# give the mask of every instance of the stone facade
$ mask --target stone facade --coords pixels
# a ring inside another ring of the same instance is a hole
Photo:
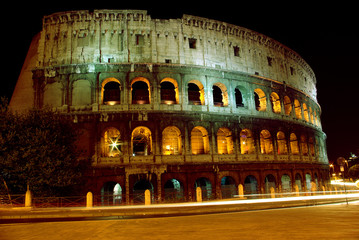
[[[315,182],[320,186],[326,185],[328,180],[328,165],[325,142],[326,137],[321,128],[320,119],[321,110],[316,98],[315,75],[309,66],[298,54],[275,40],[254,31],[215,20],[186,15],[179,19],[151,19],[146,11],[128,10],[94,10],[56,13],[43,18],[43,30],[34,38],[10,103],[12,109],[18,112],[30,107],[52,107],[74,121],[83,131],[78,146],[84,152],[83,158],[91,158],[92,171],[88,173],[88,190],[101,197],[104,204],[107,193],[111,195],[109,202],[135,202],[138,193],[143,194],[143,189],[150,189],[157,201],[195,200],[197,186],[203,189],[202,199],[226,198],[234,195],[239,184],[244,186],[245,193],[268,193],[271,186],[278,192],[289,191],[298,186],[301,191],[309,190],[311,182]]]

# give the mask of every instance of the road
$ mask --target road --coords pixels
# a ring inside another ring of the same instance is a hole
[[[28,223],[0,224],[0,240],[27,239],[40,240],[45,239],[56,240],[79,239],[83,240],[92,239],[118,239],[135,240],[150,239],[158,240],[165,239],[171,240],[212,239],[218,240],[223,239],[277,239],[354,239],[359,240],[359,203],[343,204],[267,210],[241,212],[233,213],[213,214],[175,217],[99,220]]]

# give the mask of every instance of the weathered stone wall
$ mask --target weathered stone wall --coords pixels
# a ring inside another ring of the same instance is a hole
[[[167,20],[153,19],[144,11],[120,10],[95,10],[94,12],[82,11],[58,13],[44,17],[44,22],[39,48],[38,67],[43,67],[68,64],[99,63],[166,63],[203,66],[207,67],[233,71],[238,71],[252,75],[258,75],[285,83],[304,92],[316,101],[316,81],[314,73],[308,65],[298,54],[276,41],[266,36],[248,29],[218,21],[188,15],[184,15],[182,19],[171,19]]]

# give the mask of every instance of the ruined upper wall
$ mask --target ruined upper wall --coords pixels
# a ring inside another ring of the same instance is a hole
[[[316,101],[316,81],[314,73],[308,64],[296,53],[282,44],[264,35],[248,29],[223,22],[189,15],[185,15],[180,19],[171,19],[167,20],[153,19],[144,10],[95,10],[94,12],[84,11],[74,11],[57,13],[44,17],[42,30],[38,48],[38,56],[37,67],[41,68],[59,65],[93,63],[113,64],[120,63],[165,63],[202,66],[230,71],[238,71],[282,82],[304,92]]]

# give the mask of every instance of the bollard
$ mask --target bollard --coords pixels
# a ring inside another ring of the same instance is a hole
[[[197,202],[202,202],[202,189],[199,187],[197,187],[196,190],[196,196]]]
[[[300,196],[299,191],[299,189],[298,184],[297,186],[295,183],[294,188],[296,195],[296,197],[299,197]]]
[[[93,207],[93,196],[92,192],[88,192],[86,198],[86,207],[89,208]]]
[[[30,188],[28,188],[25,195],[25,207],[32,207],[32,195],[30,190],[28,189]]]
[[[243,194],[244,196],[243,186],[244,185],[240,184],[238,186],[238,194],[240,199],[244,199],[244,197]]]
[[[151,205],[151,193],[149,189],[145,190],[145,205]]]
[[[313,196],[316,195],[317,187],[316,183],[315,182],[311,182],[311,191]]]
[[[275,191],[273,187],[270,187],[270,192],[271,198],[275,198]]]

